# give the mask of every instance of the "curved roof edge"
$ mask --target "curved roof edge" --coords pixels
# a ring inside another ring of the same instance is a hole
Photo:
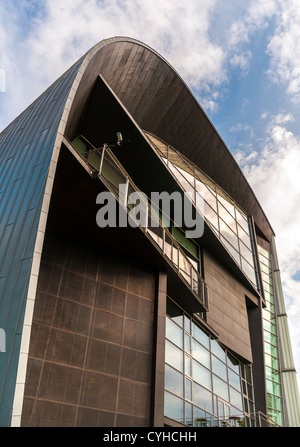
[[[172,65],[161,55],[155,50],[146,44],[136,39],[124,36],[117,36],[102,40],[84,54],[82,65],[87,67],[97,53],[107,46],[113,44],[125,43],[139,46],[150,52],[160,60],[175,76],[185,90],[185,101],[193,105],[194,110],[198,108],[198,120],[200,125],[210,128],[210,132],[213,141],[213,145],[208,140],[206,145],[205,154],[199,156],[204,150],[203,145],[197,155],[197,147],[192,151],[186,152],[185,147],[182,143],[182,138],[175,137],[170,141],[169,135],[163,135],[155,129],[146,127],[145,117],[140,118],[128,104],[125,97],[120,96],[121,100],[141,127],[155,134],[166,141],[189,158],[211,177],[226,191],[231,195],[236,202],[245,209],[247,213],[254,216],[255,222],[263,233],[269,240],[275,234],[269,221],[254,191],[231,152],[197,99],[191,89]],[[226,160],[222,159],[222,167],[216,163],[211,168],[211,160],[203,165],[203,161],[211,150],[214,150],[213,158],[219,157],[221,151],[227,153]],[[150,99],[144,94],[145,107],[152,107],[149,103]],[[221,176],[219,170],[228,170],[227,179]],[[191,131],[189,123],[187,121],[191,138],[197,139],[195,132]],[[106,69],[105,77],[111,86],[111,80]],[[148,84],[147,86],[151,91],[151,80],[147,80]],[[244,191],[242,197],[240,193],[241,186]],[[173,99],[171,96],[168,102],[172,103]],[[119,94],[118,89],[114,88],[118,96]],[[248,201],[244,198],[248,194]],[[252,204],[249,206],[250,196]],[[122,69],[121,64],[118,68]],[[168,99],[164,97],[165,102]],[[207,134],[207,128],[204,133]],[[81,75],[78,73],[77,78]],[[141,81],[138,86],[142,85]],[[178,113],[182,112],[182,108]],[[188,101],[186,96],[189,96]]]

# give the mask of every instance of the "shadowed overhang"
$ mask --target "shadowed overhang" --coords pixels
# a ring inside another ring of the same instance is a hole
[[[78,134],[80,114],[85,106],[99,74],[103,76],[129,112],[140,127],[156,135],[177,149],[196,164],[231,196],[248,215],[252,215],[259,232],[269,240],[274,233],[268,220],[254,193],[235,160],[209,119],[185,83],[170,65],[156,52],[142,43],[129,38],[117,37],[102,42],[93,49],[94,53],[89,62],[78,88],[70,113],[66,129],[66,136],[71,140]]]

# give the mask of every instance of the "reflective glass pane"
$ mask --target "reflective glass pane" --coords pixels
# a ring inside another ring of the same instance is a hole
[[[204,347],[194,340],[193,339],[192,346],[192,354],[194,358],[205,366],[210,369],[210,354],[208,350],[204,348]]]
[[[219,214],[222,219],[230,228],[235,233],[237,233],[237,227],[235,218],[220,204],[219,205]]]
[[[225,207],[228,212],[235,218],[235,209],[234,205],[222,196],[223,195],[218,194],[218,199],[220,203],[221,203],[223,207]]]
[[[250,263],[253,268],[254,266],[253,255],[252,251],[247,248],[243,243],[244,242],[240,242],[240,250],[241,254],[246,260],[246,261]]]
[[[210,370],[207,369],[194,360],[193,363],[193,379],[206,388],[210,389],[211,391],[211,374]]]
[[[184,380],[184,376],[180,373],[167,365],[165,367],[165,388],[174,393],[182,397],[184,396],[183,385]]]
[[[196,405],[207,411],[212,412],[212,396],[211,392],[208,391],[196,383],[194,383],[194,398],[193,400]]]
[[[191,331],[191,319],[185,315],[184,316],[184,328],[190,335]]]
[[[191,380],[186,378],[185,381],[185,398],[191,401],[192,401],[192,382]]]
[[[238,243],[238,239],[235,233],[227,226],[225,222],[220,219],[219,224],[220,222],[220,232],[223,237],[237,250],[239,249]]]
[[[218,396],[227,401],[229,401],[228,387],[227,383],[217,377],[218,376],[213,375],[213,392]]]
[[[255,284],[256,284],[256,274],[254,268],[243,259],[245,258],[242,258],[242,268],[245,273],[251,281]]]
[[[267,393],[273,394],[277,396],[281,396],[281,385],[279,383],[273,382],[269,380],[267,380]]]
[[[183,348],[183,330],[175,323],[167,317],[166,322],[166,337],[174,343],[180,347]]]
[[[186,333],[184,334],[185,346],[185,351],[189,353],[191,353],[191,337]]]
[[[221,235],[220,239],[236,262],[237,262],[238,265],[241,265],[241,260],[240,253],[236,250],[233,247],[225,238]]]
[[[185,355],[185,374],[189,376],[192,376],[192,360],[189,356]]]
[[[242,410],[243,410],[243,408],[242,397],[240,393],[234,389],[230,387],[230,403],[234,406]]]
[[[205,202],[204,205],[204,215],[207,220],[218,230],[219,229],[218,220],[219,220],[218,217],[217,213]]]
[[[228,366],[232,369],[238,374],[239,374],[239,365],[240,365],[238,360],[229,353],[227,353],[227,360]]]
[[[251,239],[250,240],[249,228],[247,232],[245,232],[239,225],[238,228],[238,234],[239,238],[248,248],[248,249],[252,250]]]
[[[178,421],[179,422],[184,423],[184,401],[181,399],[173,395],[168,392],[165,392],[165,399],[164,408],[165,416]]]
[[[205,411],[195,406],[194,407],[194,425],[197,427],[212,427],[213,425],[213,416]]]
[[[249,231],[249,226],[247,217],[244,215],[236,208],[236,218],[238,223],[245,232],[248,233]]]
[[[192,333],[193,337],[208,349],[209,349],[209,336],[201,329],[194,323],[192,321]]]
[[[215,195],[213,194],[209,188],[210,187],[206,187],[206,190],[204,191],[204,195],[203,197],[206,203],[207,202],[210,206],[210,207],[217,211],[217,204]]]
[[[226,365],[214,356],[212,356],[212,369],[213,373],[217,375],[223,379],[227,381],[227,370]]]
[[[240,391],[241,389],[240,383],[240,379],[239,375],[233,372],[232,370],[228,369],[228,373],[229,381],[230,385],[231,385],[235,388]]]
[[[185,402],[185,421],[186,425],[191,426],[193,426],[193,408],[191,403]]]
[[[226,361],[226,355],[225,350],[217,341],[217,340],[212,339],[211,342],[211,347],[212,353],[220,359],[225,363]]]
[[[182,351],[167,340],[166,341],[166,350],[165,354],[166,362],[177,369],[183,372],[183,351]]]
[[[183,312],[172,300],[168,299],[167,300],[167,315],[174,321],[178,324],[178,325],[183,326]]]

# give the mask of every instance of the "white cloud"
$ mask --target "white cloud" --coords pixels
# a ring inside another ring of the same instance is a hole
[[[32,100],[83,54],[102,39],[119,35],[132,37],[142,41],[153,47],[169,61],[191,87],[210,92],[212,87],[219,85],[226,80],[225,59],[225,52],[222,46],[213,42],[209,33],[210,19],[218,0],[202,0],[201,5],[195,0],[183,3],[179,0],[101,0],[44,0],[42,13],[32,18],[30,14],[30,1],[24,0],[17,5],[7,2],[5,17],[0,22],[0,48],[5,56],[8,75],[16,90],[7,92],[7,107],[18,112],[23,111],[25,104],[25,91],[27,100]],[[27,30],[20,40],[21,17],[27,12]],[[215,107],[216,100],[212,97],[209,104],[211,108]]]
[[[300,318],[300,282],[293,278],[299,270],[300,250],[300,234],[299,230],[300,214],[300,185],[299,181],[300,163],[300,137],[287,129],[286,124],[293,121],[293,115],[281,113],[275,116],[268,117],[267,134],[262,151],[258,157],[253,154],[238,153],[239,160],[243,166],[243,170],[272,224],[277,235],[276,240],[279,260],[282,273],[282,278],[288,313],[290,330],[293,341],[294,356],[298,363],[298,371],[300,367],[300,328],[299,324]]]

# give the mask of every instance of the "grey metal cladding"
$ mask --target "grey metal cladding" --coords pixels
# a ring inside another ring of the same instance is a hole
[[[0,134],[0,328],[5,329],[6,339],[6,352],[0,354],[0,425],[5,426],[9,425],[14,394],[28,285],[41,210],[44,190],[53,149],[61,117],[68,94],[82,61],[75,64],[50,87]]]

